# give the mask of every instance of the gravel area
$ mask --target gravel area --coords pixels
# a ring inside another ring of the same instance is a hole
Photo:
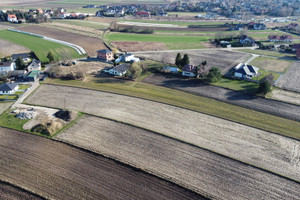
[[[223,88],[211,85],[203,84],[196,80],[189,80],[172,76],[167,76],[158,74],[154,74],[144,79],[144,82],[156,85],[161,86],[177,89],[195,94],[222,101],[228,103],[244,107],[277,116],[282,117],[293,120],[300,121],[300,107],[286,103],[263,98]]]
[[[147,174],[142,171],[89,152],[52,140],[34,135],[20,132],[8,129],[0,128],[0,180],[8,182],[21,187],[29,191],[34,192],[48,199],[62,199],[66,200],[85,199],[85,200],[92,199],[132,200],[149,199],[157,200],[158,199],[183,199],[190,200],[203,199],[200,195],[151,175]],[[296,186],[291,185],[292,188]]]
[[[294,62],[288,70],[283,76],[280,80],[278,84],[278,86],[284,89],[290,90],[293,91],[300,92],[300,62]]]
[[[85,116],[78,121],[76,125],[54,138],[95,152],[100,153],[150,172],[197,191],[202,191],[220,199],[296,199],[300,194],[300,184],[285,179],[250,166],[185,143],[144,130],[113,121],[91,116]],[[256,143],[256,149],[261,149],[261,143]],[[251,152],[257,154],[259,159],[260,150]],[[229,144],[226,148],[231,148]]]
[[[27,102],[46,106],[64,108],[81,111],[121,121],[161,133],[174,138],[235,158],[295,179],[300,180],[300,164],[299,141],[298,141],[243,125],[218,118],[176,107],[154,102],[131,97],[91,90],[61,86],[49,85],[42,85],[28,100]]]

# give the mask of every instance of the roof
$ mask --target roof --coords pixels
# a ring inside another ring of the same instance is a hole
[[[103,49],[101,50],[96,51],[99,53],[107,54],[113,52],[107,49]]]
[[[196,66],[192,65],[185,65],[183,69],[183,71],[192,72],[194,72],[196,70]]]
[[[9,18],[17,18],[16,15],[12,14],[13,15],[8,15]]]
[[[252,75],[253,73],[256,74],[258,73],[259,68],[255,67],[251,65],[245,65],[241,66],[238,70],[237,68],[236,72],[246,75]]]
[[[39,71],[34,71],[30,72],[30,74],[26,77],[34,77],[38,75]]]
[[[129,67],[127,64],[120,64],[122,65],[118,65],[112,68],[114,69],[114,70],[120,73],[123,73],[127,71]]]
[[[296,49],[300,49],[300,43],[296,44],[294,44],[292,48]]]
[[[150,13],[145,11],[141,11],[137,13],[135,14],[137,15],[150,15]]]
[[[30,55],[29,53],[22,53],[18,54],[14,54],[12,55],[12,59],[15,60],[20,57],[23,59],[23,58],[27,58],[31,56]]]
[[[18,85],[17,83],[5,83],[1,85],[0,86],[0,91],[11,91],[15,89]]]
[[[0,67],[10,67],[12,63],[13,62],[0,62]]]

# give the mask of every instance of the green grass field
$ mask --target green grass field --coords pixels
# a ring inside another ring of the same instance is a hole
[[[74,49],[61,44],[56,43],[41,39],[41,38],[36,37],[24,34],[14,32],[6,30],[2,30],[1,32],[0,30],[0,38],[14,43],[22,46],[26,47],[34,52],[41,62],[45,63],[49,61],[47,57],[48,52],[52,52],[56,60],[60,60],[62,56],[62,55],[66,55],[71,58],[78,58],[81,56]]]
[[[115,41],[130,41],[151,42],[163,42],[168,48],[169,49],[196,49],[203,48],[202,42],[207,42],[209,38],[208,36],[198,36],[176,35],[171,35],[149,34],[142,34],[122,33],[110,33],[105,39],[110,42]]]
[[[157,21],[151,20],[121,20],[121,21],[138,22],[142,23],[159,24],[170,24],[182,26],[195,25],[212,25],[210,26],[219,25],[223,25],[227,22],[223,21],[225,22],[208,22],[210,21],[206,22],[190,22],[174,21],[163,21],[159,20],[161,21],[155,20]]]
[[[282,73],[286,71],[287,69],[292,63],[291,61],[284,60],[280,59],[265,57],[258,57],[249,63],[250,64],[261,69],[262,69],[275,72],[280,72]]]
[[[17,130],[24,131],[23,129],[23,125],[30,120],[23,120],[16,117],[16,114],[12,114],[8,113],[12,110],[8,110],[4,112],[0,115],[0,126],[2,126],[15,129]]]
[[[256,94],[258,86],[258,83],[251,82],[242,80],[238,80],[225,78],[220,79],[222,80],[212,84],[221,87],[227,88],[233,90],[246,93],[255,94]]]
[[[122,94],[131,96],[138,97],[165,103],[197,111],[230,120],[240,123],[256,127],[265,130],[300,139],[300,122],[290,120],[259,112],[225,103],[208,98],[203,97],[172,89],[152,85],[138,82],[121,80],[110,78],[100,78],[89,76],[85,82],[73,80],[47,79],[45,83],[80,87]]]

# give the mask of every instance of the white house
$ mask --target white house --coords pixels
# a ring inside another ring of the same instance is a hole
[[[27,68],[29,72],[32,71],[40,71],[41,69],[41,62],[39,60],[33,59],[33,61],[31,63]]]
[[[8,15],[7,20],[9,22],[18,23],[18,19],[17,19],[16,15]]]
[[[0,62],[0,72],[4,72],[13,71],[16,69],[16,65],[15,62]]]
[[[250,78],[254,77],[258,75],[259,68],[249,65],[246,65],[242,63],[239,64],[239,65],[235,67],[236,72],[235,70],[234,76],[240,78]]]
[[[0,94],[14,94],[19,88],[18,84],[16,83],[5,83],[1,85],[0,86]]]
[[[120,64],[122,65],[118,65],[114,67],[107,70],[106,72],[112,75],[122,76],[126,74],[126,73],[129,68],[130,67],[126,64]]]
[[[138,62],[141,60],[138,58],[134,57],[134,55],[130,53],[124,55],[122,54],[120,55],[118,59],[115,60],[116,63],[123,62]]]
[[[195,77],[196,75],[196,66],[192,65],[185,65],[182,71],[182,76]]]

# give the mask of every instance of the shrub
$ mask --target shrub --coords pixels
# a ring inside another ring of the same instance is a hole
[[[214,67],[210,69],[208,74],[207,77],[208,81],[212,83],[215,82],[219,81],[221,79],[222,75],[220,69],[216,67]]]
[[[52,135],[51,134],[46,125],[42,124],[39,124],[37,125],[31,129],[32,132],[37,133],[48,136]]]

